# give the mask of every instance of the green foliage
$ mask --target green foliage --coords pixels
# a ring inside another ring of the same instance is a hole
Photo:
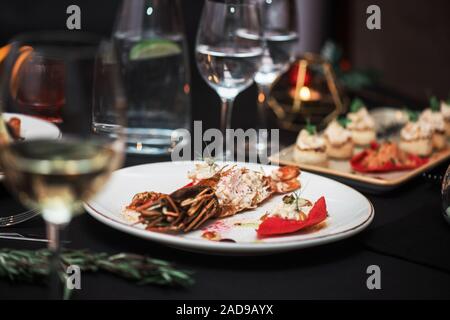
[[[432,96],[430,99],[430,109],[434,112],[439,112],[440,108],[440,107],[439,101],[436,96]]]
[[[411,109],[405,108],[405,111],[407,115],[410,122],[417,122],[419,118],[419,112],[410,110]]]
[[[305,128],[310,135],[315,135],[317,133],[317,129],[316,126],[311,124],[309,120],[308,119],[305,127]]]
[[[343,128],[347,128],[348,124],[352,122],[351,121],[349,118],[345,117],[341,117],[337,119],[337,121]]]
[[[365,104],[361,99],[357,98],[354,98],[350,106],[350,112],[354,113],[359,111],[361,108],[365,106]]]
[[[122,253],[114,255],[110,255],[106,253],[94,253],[84,250],[65,250],[61,255],[60,259],[61,263],[61,270],[65,270],[70,265],[76,265],[80,267],[81,271],[88,272],[107,272],[126,279],[141,285],[153,284],[165,286],[187,286],[193,283],[190,273],[176,269],[171,263],[161,260],[150,258],[151,257],[127,253]],[[47,249],[35,250],[24,250],[0,249],[0,278],[9,279],[10,281],[39,282],[45,281],[49,275],[49,261],[52,253]]]
[[[365,70],[353,68],[351,68],[349,64],[345,70],[340,63],[344,61],[343,56],[344,56],[342,48],[338,46],[334,41],[327,40],[321,50],[321,56],[328,61],[332,66],[338,80],[340,84],[349,89],[354,90],[358,90],[372,85],[380,78],[380,74],[374,70],[370,69]],[[349,67],[351,69],[346,69]]]

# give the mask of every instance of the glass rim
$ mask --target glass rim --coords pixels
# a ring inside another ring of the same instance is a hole
[[[221,4],[225,6],[245,7],[252,6],[257,6],[259,5],[258,0],[206,0],[205,3],[205,4],[210,3],[214,3]]]
[[[26,46],[33,48],[38,53],[45,53],[45,55],[53,55],[63,60],[77,59],[81,59],[95,56],[101,43],[108,39],[97,34],[81,31],[73,31],[49,30],[47,31],[36,31],[21,33],[13,37],[9,42],[9,44],[17,49],[21,47]]]

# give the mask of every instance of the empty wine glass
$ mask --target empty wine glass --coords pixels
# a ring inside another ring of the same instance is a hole
[[[273,84],[280,75],[287,71],[294,59],[296,54],[296,48],[298,41],[297,15],[296,0],[260,0],[261,15],[264,45],[264,52],[261,65],[255,76],[255,81],[258,87],[258,103],[259,125],[263,127],[267,127],[268,98]],[[260,141],[258,147],[260,149],[265,149],[269,144],[263,145],[267,142],[269,137],[267,139]]]
[[[203,78],[218,94],[222,100],[221,119],[220,126],[223,136],[226,137],[226,129],[230,129],[231,115],[234,100],[239,93],[249,87],[253,82],[254,76],[259,67],[261,57],[263,53],[261,34],[260,16],[257,3],[250,1],[227,1],[223,2],[208,0],[205,3],[197,37],[196,52],[197,65]]]
[[[4,171],[7,185],[24,205],[40,209],[46,223],[49,242],[49,248],[52,252],[53,298],[59,297],[60,286],[57,279],[58,256],[60,249],[59,233],[70,221],[73,215],[83,211],[83,203],[101,189],[108,179],[112,171],[121,165],[124,152],[123,121],[124,117],[125,99],[122,93],[119,73],[112,46],[100,43],[98,39],[80,33],[64,32],[53,32],[21,35],[12,41],[10,51],[4,63],[0,91],[0,105],[3,119],[19,119],[20,129],[13,138],[9,133],[8,125],[0,120],[0,164]],[[58,102],[48,98],[48,92],[57,91],[57,95],[64,105],[61,111],[59,125],[24,114],[22,90],[31,86],[38,89],[26,92],[26,105],[35,105],[47,100],[49,107],[55,106]],[[93,104],[107,104],[116,125],[114,134],[102,135],[93,132],[91,122]],[[40,61],[50,61],[58,66],[58,78],[48,81],[54,74],[54,68],[40,68]]]

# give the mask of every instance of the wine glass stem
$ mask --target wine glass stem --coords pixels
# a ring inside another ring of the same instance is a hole
[[[49,269],[50,299],[55,300],[60,300],[62,297],[62,285],[60,277],[60,250],[61,252],[60,243],[60,234],[62,227],[61,225],[49,222],[46,223],[48,243],[48,248],[51,254],[49,264]]]
[[[229,98],[221,97],[222,102],[221,111],[221,115],[220,126],[223,137],[224,146],[225,152],[223,160],[231,160],[232,155],[230,150],[228,150],[227,135],[227,129],[230,129],[231,125],[231,118],[234,99],[235,98]]]
[[[231,118],[234,99],[226,98],[221,98],[222,102],[221,111],[221,131],[223,135],[224,139],[226,139],[226,130],[231,128]]]

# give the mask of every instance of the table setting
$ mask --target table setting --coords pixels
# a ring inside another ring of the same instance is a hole
[[[299,52],[300,34],[299,0],[224,1],[205,0],[195,32],[195,41],[186,33],[185,14],[178,0],[154,0],[150,1],[123,1],[117,10],[111,35],[104,36],[84,31],[35,31],[16,34],[0,50],[0,299],[100,300],[109,299],[191,300],[402,299],[448,299],[450,295],[450,256],[448,252],[450,213],[450,101],[439,93],[427,92],[417,104],[404,95],[383,91],[383,78],[376,71],[353,68],[338,43],[326,40],[320,52]],[[373,266],[381,270],[382,288],[370,289],[367,279]],[[82,278],[68,285],[76,273]],[[217,104],[210,106],[213,94]]]

